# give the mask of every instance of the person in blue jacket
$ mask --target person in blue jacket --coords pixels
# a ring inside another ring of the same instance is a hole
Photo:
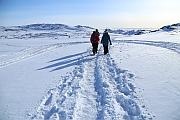
[[[107,29],[105,29],[105,30],[102,37],[101,42],[103,45],[104,51],[104,55],[105,55],[109,52],[108,48],[109,42],[111,46],[112,45],[109,34],[108,33]]]

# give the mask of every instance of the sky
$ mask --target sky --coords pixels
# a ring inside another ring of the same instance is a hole
[[[70,25],[87,25],[92,27],[103,28],[117,28],[121,27],[126,28],[157,28],[166,25],[180,22],[180,0],[0,0],[0,25],[3,26],[21,25],[39,23],[58,23]]]

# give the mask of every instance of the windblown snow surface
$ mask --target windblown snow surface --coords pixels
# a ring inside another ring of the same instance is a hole
[[[43,30],[7,30],[3,27],[1,28],[0,47],[0,120],[179,120],[180,118],[180,42],[180,31],[172,31],[168,32],[160,31],[139,35],[128,35],[110,34],[113,44],[108,55],[103,55],[103,47],[99,44],[99,49],[97,54],[93,56],[91,50],[91,45],[89,39],[92,30],[86,31],[68,31],[64,32]]]

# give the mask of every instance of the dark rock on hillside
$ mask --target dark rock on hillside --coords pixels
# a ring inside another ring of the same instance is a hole
[[[150,32],[147,30],[125,30],[127,31],[119,29],[118,30],[114,30],[108,29],[108,32],[111,33],[119,34],[126,35],[139,35],[144,34]]]
[[[87,26],[78,25],[73,27],[85,29],[90,29],[94,30],[96,28],[94,28]]]
[[[161,28],[159,29],[167,32],[180,29],[180,23],[176,23],[178,24],[175,24],[164,26]]]

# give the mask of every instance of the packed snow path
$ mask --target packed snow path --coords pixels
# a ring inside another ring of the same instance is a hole
[[[149,116],[148,120],[152,118],[147,113],[143,112],[145,108],[141,107],[144,105],[137,104],[138,99],[137,98],[134,91],[135,87],[133,84],[133,79],[134,75],[130,73],[126,70],[122,70],[117,67],[110,55],[103,55],[100,51],[97,55],[93,56],[90,55],[90,50],[82,54],[81,62],[78,67],[75,68],[72,73],[70,73],[66,76],[62,77],[61,83],[54,88],[49,91],[42,101],[38,108],[36,113],[30,117],[31,119],[36,120],[36,119],[40,120],[42,119],[47,120],[51,119],[54,120],[58,119],[59,120],[63,119],[71,120],[69,119],[78,120],[118,120],[122,119],[129,120],[143,120]]]

